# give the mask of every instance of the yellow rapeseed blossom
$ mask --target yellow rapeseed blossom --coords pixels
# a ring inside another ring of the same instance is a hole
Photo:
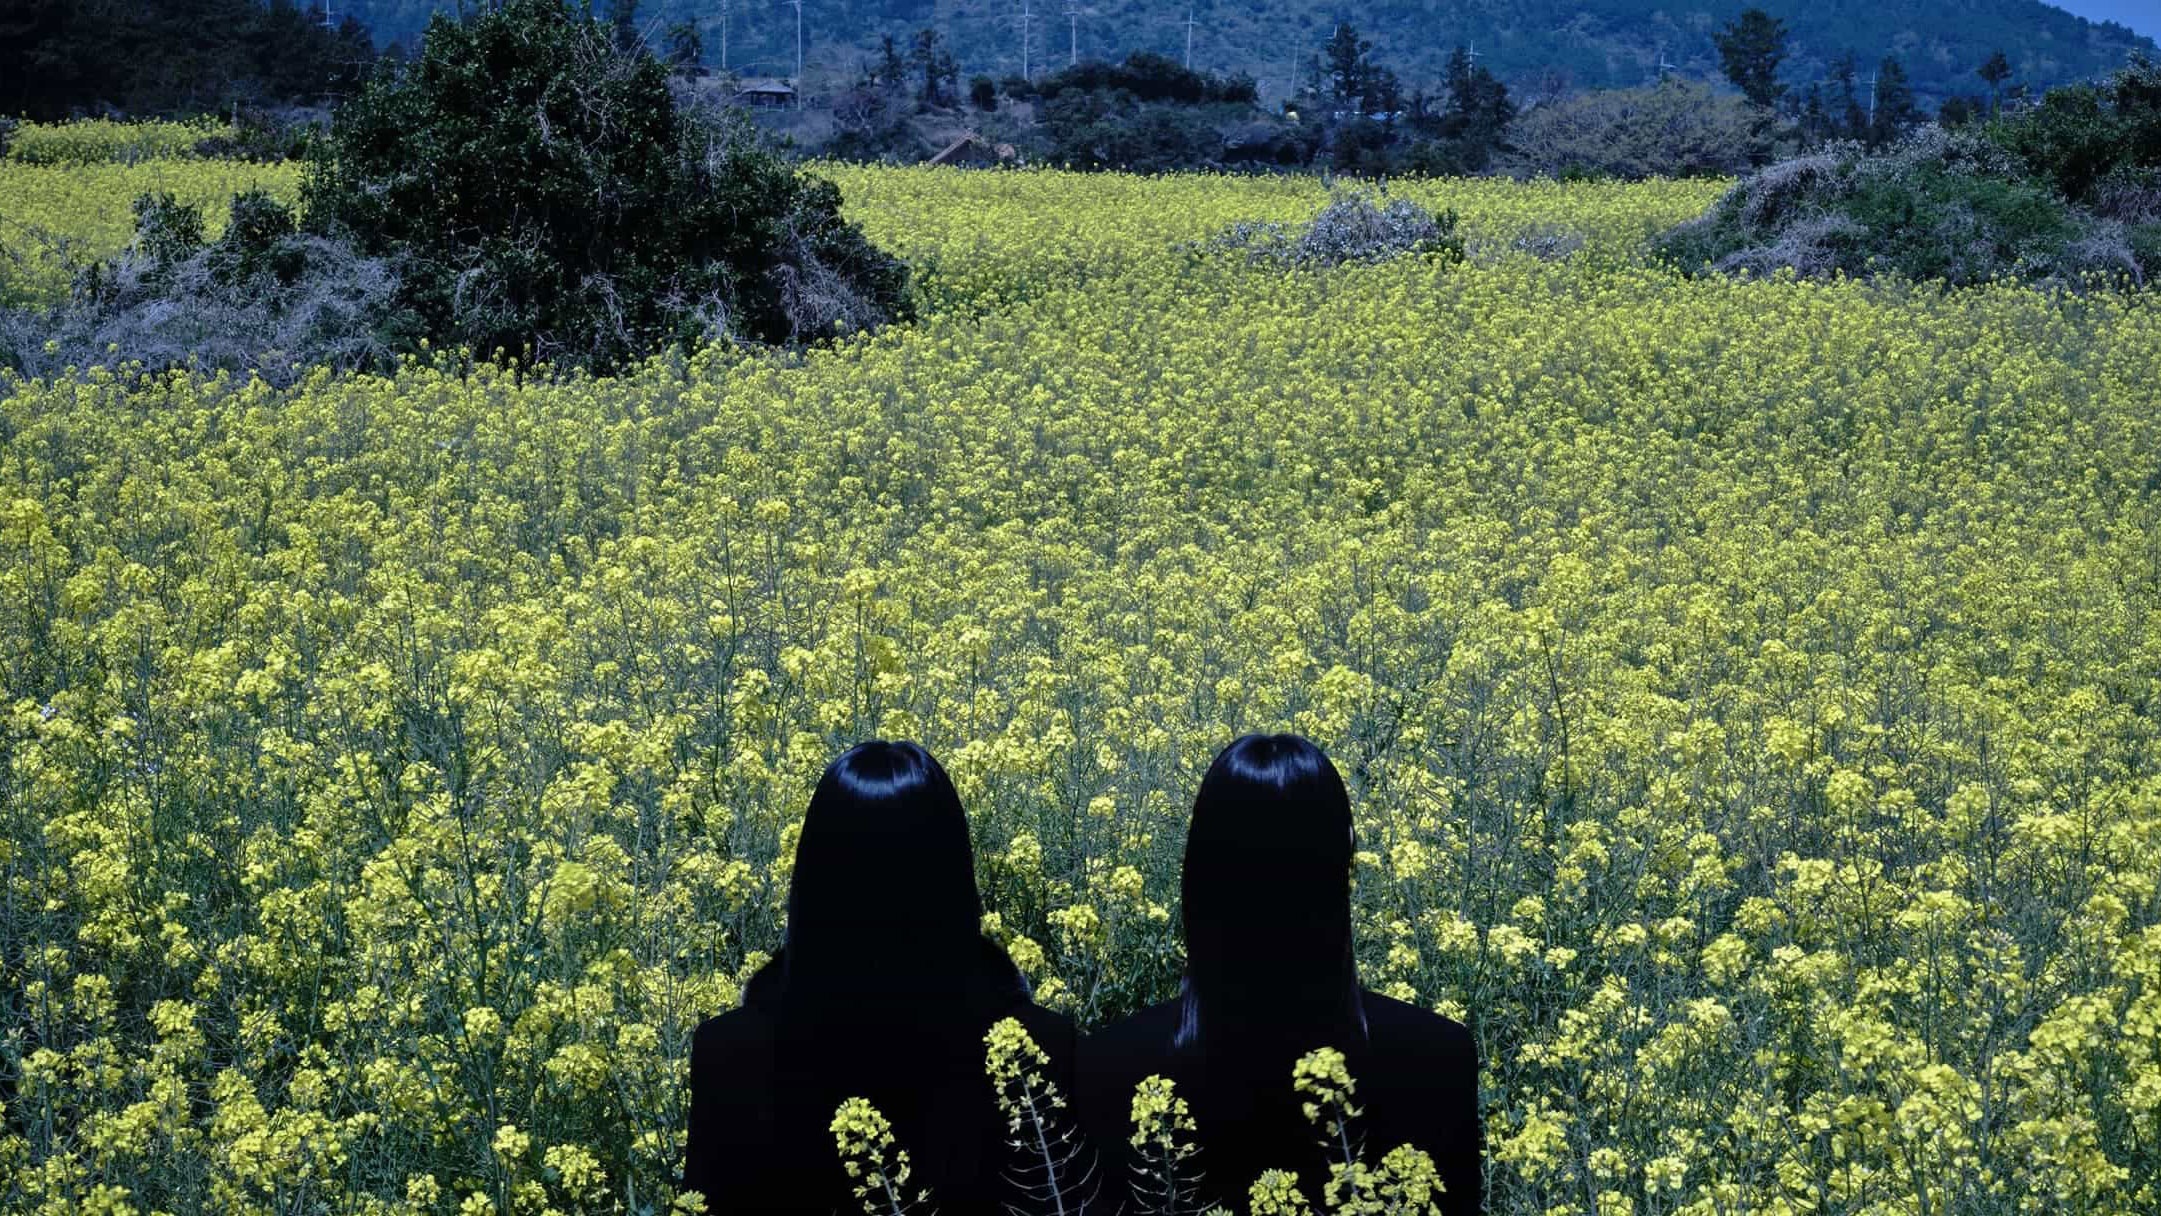
[[[13,133],[7,145],[6,160],[34,164],[92,164],[113,161],[129,163],[145,160],[187,156],[202,140],[234,134],[232,127],[207,118],[183,121],[123,121],[104,119],[81,119],[60,123],[24,123]]]
[[[1297,1175],[1293,1172],[1271,1169],[1262,1172],[1249,1187],[1249,1216],[1305,1216],[1313,1210],[1299,1188]]]
[[[920,1190],[912,1201],[905,1192],[912,1170],[908,1152],[898,1145],[886,1119],[867,1099],[852,1097],[844,1100],[837,1108],[830,1129],[834,1136],[838,1155],[867,1216],[901,1216],[913,1206],[928,1200],[928,1191]]]
[[[681,1161],[689,1040],[779,948],[803,806],[823,765],[858,738],[902,732],[940,755],[968,806],[991,933],[1049,1003],[1089,1027],[1175,994],[1184,963],[1173,908],[1193,775],[1244,730],[1307,729],[1352,779],[1358,866],[1348,885],[1360,972],[1375,989],[1469,1023],[1479,1036],[1490,1212],[2138,1212],[2161,1197],[2161,783],[2161,454],[2161,316],[2147,296],[1680,276],[1642,257],[1643,237],[1704,207],[1724,183],[1390,182],[1463,216],[1471,257],[1284,275],[1178,249],[1241,219],[1302,220],[1326,195],[1308,179],[824,166],[872,237],[915,260],[926,309],[918,322],[790,353],[710,349],[595,380],[432,351],[380,376],[310,375],[291,387],[117,366],[0,387],[0,905],[22,1035],[0,1146],[11,1211],[61,1216],[100,1201],[191,1210],[608,1210],[664,1193]],[[255,184],[294,199],[300,167],[173,159],[0,166],[0,293],[51,300],[75,262],[125,247],[134,195],[162,187],[211,206]],[[1564,227],[1584,248],[1552,259],[1521,238]],[[1376,1203],[1385,1156],[1337,1190]],[[1158,1130],[1192,1119],[1161,1090]]]
[[[134,238],[133,200],[147,192],[165,191],[202,212],[206,236],[216,238],[228,223],[230,198],[247,189],[262,189],[290,205],[298,200],[300,170],[297,164],[263,164],[241,161],[98,157],[98,163],[29,163],[12,150],[0,163],[0,306],[49,305],[65,298],[73,269],[120,253]]]

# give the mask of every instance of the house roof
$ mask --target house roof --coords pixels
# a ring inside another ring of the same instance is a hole
[[[750,93],[782,93],[791,95],[796,91],[787,81],[777,78],[754,78],[743,81],[736,91],[738,95]]]
[[[963,133],[929,160],[930,164],[949,164],[960,158],[973,145],[995,160],[1009,160],[1017,158],[1017,151],[1011,143],[991,144],[973,131]]]

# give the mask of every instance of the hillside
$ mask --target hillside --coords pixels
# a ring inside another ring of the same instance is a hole
[[[1196,0],[1191,10],[1194,67],[1253,75],[1265,99],[1278,97],[1339,20],[1354,20],[1411,87],[1433,84],[1448,47],[1468,41],[1506,81],[1533,91],[1556,70],[1577,88],[1631,86],[1655,77],[1661,51],[1677,71],[1704,79],[1719,75],[1711,32],[1750,4],[1745,0],[1384,0],[1354,7],[1313,0]],[[1756,0],[1794,32],[1793,52],[1783,75],[1799,83],[1823,78],[1831,61],[1850,50],[1862,64],[1862,78],[1885,53],[1900,56],[1925,104],[1981,87],[1972,70],[1998,48],[2010,55],[2019,80],[2037,89],[2099,74],[2120,65],[2129,50],[2155,44],[2119,24],[2095,23],[2034,0]],[[804,54],[811,71],[852,71],[879,37],[934,25],[954,46],[964,74],[1019,72],[1023,0],[804,0]],[[1071,55],[1117,58],[1137,49],[1184,55],[1187,13],[1175,0],[1083,0],[1071,21],[1066,0],[1028,0],[1030,65],[1061,64]],[[695,18],[711,64],[719,65],[725,25],[728,66],[753,73],[787,73],[794,63],[795,14],[791,5],[765,0],[643,0],[639,21],[656,35],[669,23]],[[440,0],[357,0],[348,7],[386,41],[417,32]]]

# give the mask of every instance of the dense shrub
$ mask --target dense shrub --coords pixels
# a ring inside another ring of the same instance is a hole
[[[312,368],[387,367],[395,350],[414,336],[410,318],[400,317],[394,305],[396,278],[385,261],[362,256],[343,243],[301,232],[291,210],[262,192],[247,191],[233,198],[229,220],[217,241],[206,241],[201,213],[164,193],[136,200],[137,240],[121,257],[85,268],[66,303],[52,309],[0,313],[0,363],[30,376],[51,377],[73,368],[138,362],[152,369],[183,366],[257,373],[274,384],[288,384]]]
[[[1081,168],[1120,169],[1145,173],[1215,165],[1223,155],[1224,141],[1217,120],[1205,107],[1159,102],[1143,102],[1124,92],[1067,90],[1040,102],[1037,111],[1042,134],[1036,148],[1039,159]]]
[[[436,337],[486,352],[527,348],[541,360],[608,369],[666,345],[723,337],[787,343],[878,323],[907,311],[905,267],[873,247],[839,215],[839,193],[827,183],[797,173],[759,140],[741,115],[693,116],[674,105],[665,67],[645,53],[619,51],[608,27],[560,0],[513,0],[462,22],[439,16],[430,26],[418,59],[402,72],[382,75],[340,111],[303,191],[309,224],[322,234],[347,234],[365,254],[394,260],[401,299]]]
[[[168,266],[193,254],[204,242],[205,229],[201,212],[194,207],[181,203],[171,192],[159,191],[137,196],[132,205],[136,234],[134,249],[154,266]]]
[[[2028,173],[2054,187],[2066,200],[2091,203],[2107,183],[2140,170],[2161,170],[2161,65],[2141,55],[2100,85],[2081,85],[2049,90],[2037,107],[1988,124],[1987,137],[2017,156]]]
[[[1156,172],[1261,162],[1286,163],[1287,149],[1270,141],[1252,142],[1245,137],[1255,120],[1255,85],[1245,77],[1224,78],[1192,71],[1162,56],[1142,51],[1117,64],[1088,60],[1030,83],[1010,78],[1005,85],[1008,95],[1035,99],[1036,130],[1017,141],[1026,144],[1032,159],[1082,168]]]
[[[1252,118],[1231,125],[1222,135],[1220,158],[1226,166],[1252,166],[1267,165],[1289,167],[1308,164],[1318,150],[1323,133],[1317,125],[1303,125]]]
[[[1506,166],[1518,174],[1605,177],[1634,180],[1655,176],[1725,175],[1744,171],[1769,157],[1775,136],[1768,112],[1736,96],[1718,94],[1707,87],[1675,78],[1647,88],[1590,92],[1532,109],[1518,117],[1509,135],[1514,149]]]
[[[1251,261],[1289,268],[1333,267],[1349,262],[1371,262],[1409,254],[1431,254],[1448,261],[1461,260],[1465,248],[1457,233],[1458,219],[1453,211],[1435,212],[1401,196],[1381,204],[1371,192],[1341,187],[1332,192],[1329,202],[1308,225],[1296,228],[1272,221],[1242,222],[1197,247],[1206,250],[1228,250],[1242,253]]]
[[[1047,100],[1071,92],[1124,92],[1143,102],[1169,102],[1187,105],[1210,103],[1254,104],[1257,97],[1256,82],[1245,76],[1223,77],[1193,71],[1164,56],[1149,52],[1135,52],[1120,63],[1093,61],[1079,63],[1040,79],[1026,90]]]
[[[1404,160],[1395,146],[1395,133],[1389,125],[1363,115],[1355,115],[1333,126],[1328,133],[1326,152],[1328,167],[1336,173],[1369,177],[1379,177],[1402,171]]]
[[[195,157],[273,163],[307,158],[314,142],[328,125],[328,111],[293,108],[284,110],[242,109],[229,128],[197,142],[190,151]]]
[[[1804,277],[1886,273],[1956,285],[1979,282],[2001,275],[2077,284],[2093,271],[2143,281],[2157,264],[2139,261],[2125,225],[2070,205],[2042,182],[2025,177],[2019,159],[1980,135],[1928,126],[1878,154],[1853,143],[1836,144],[1822,153],[1783,162],[1736,184],[1706,214],[1675,229],[1659,241],[1659,248],[1685,266],[1762,273],[1788,266]]]

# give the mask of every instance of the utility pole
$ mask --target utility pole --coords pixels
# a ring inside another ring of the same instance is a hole
[[[1870,84],[1869,123],[1872,130],[1874,126],[1877,103],[1877,90],[1878,74],[1872,74]]]
[[[1064,13],[1069,17],[1069,67],[1077,65],[1077,19],[1079,12],[1078,4],[1069,4]]]
[[[728,69],[728,41],[731,5],[730,0],[721,0],[719,5],[721,41],[720,65],[724,75]]]
[[[1023,67],[1022,73],[1023,79],[1031,79],[1030,62],[1029,29],[1032,17],[1031,0],[1022,0],[1023,8],[1021,19],[1021,32]]]
[[[803,63],[802,40],[802,22],[803,0],[789,0],[795,10],[795,36],[796,42],[794,90],[797,109],[801,109],[803,85],[802,75]]]
[[[1192,64],[1192,49],[1193,29],[1197,23],[1193,17],[1190,5],[1186,28],[1186,39],[1184,65],[1190,71]]]
[[[1664,50],[1664,43],[1659,44],[1658,80],[1662,83],[1665,78],[1667,72],[1677,66],[1667,61]]]

